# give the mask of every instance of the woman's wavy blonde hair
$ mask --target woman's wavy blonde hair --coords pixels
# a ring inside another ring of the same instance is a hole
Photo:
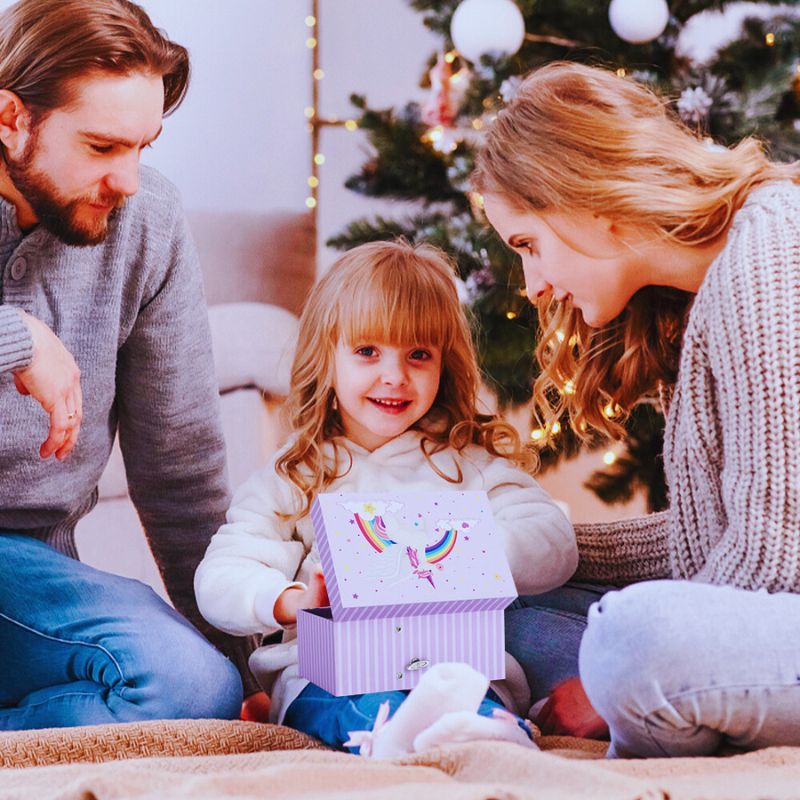
[[[425,432],[419,445],[434,470],[445,479],[458,484],[463,478],[457,466],[454,477],[442,473],[429,457],[449,446],[460,452],[471,443],[482,445],[490,454],[508,457],[524,467],[532,466],[533,453],[522,446],[515,428],[495,417],[479,413],[477,406],[480,375],[469,325],[457,293],[454,267],[445,254],[430,245],[411,245],[403,241],[369,243],[354,248],[339,258],[315,287],[301,315],[298,345],[292,367],[288,409],[290,426],[294,434],[290,446],[276,463],[276,471],[299,491],[299,508],[286,518],[294,520],[307,513],[315,496],[349,471],[350,462],[343,467],[342,450],[351,463],[345,443],[335,439],[345,434],[334,398],[335,351],[339,343],[387,343],[394,346],[431,346],[441,349],[441,382],[431,410],[412,427]],[[325,457],[324,443],[333,443],[335,458]]]
[[[519,211],[586,211],[633,223],[666,240],[689,247],[712,243],[726,232],[735,213],[757,185],[776,179],[800,180],[799,166],[770,163],[759,141],[749,137],[730,149],[712,147],[670,112],[667,101],[633,80],[621,78],[608,69],[557,61],[527,75],[516,96],[491,125],[477,159],[472,185],[478,192],[497,196]],[[675,380],[682,330],[691,295],[671,288],[649,286],[636,293],[620,316],[600,329],[590,328],[570,302],[559,303],[546,296],[537,304],[542,332],[536,351],[542,370],[533,387],[540,419],[548,425],[568,411],[572,428],[585,439],[594,431],[616,438],[623,434],[622,423],[638,399]]]

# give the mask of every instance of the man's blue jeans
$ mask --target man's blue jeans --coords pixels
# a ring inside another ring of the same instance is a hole
[[[30,537],[0,532],[0,730],[16,730],[158,719],[238,717],[242,696],[241,680],[233,664],[213,648],[199,632],[142,583],[99,571],[79,562]]]

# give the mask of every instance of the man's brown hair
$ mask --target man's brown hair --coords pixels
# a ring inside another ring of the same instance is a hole
[[[185,48],[171,41],[155,26],[142,8],[129,0],[20,0],[0,15],[0,88],[14,92],[34,114],[41,115],[71,102],[74,79],[96,72],[124,75],[139,72],[162,76],[165,90],[164,113],[169,114],[179,106],[187,92],[190,70],[188,53]]]

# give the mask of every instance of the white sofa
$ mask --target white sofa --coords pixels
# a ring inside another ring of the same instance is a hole
[[[222,423],[226,441],[230,482],[234,488],[269,458],[285,436],[280,404],[288,388],[289,369],[297,323],[296,316],[315,278],[314,234],[309,215],[289,212],[268,215],[201,212],[188,215],[198,248],[206,286],[217,376],[220,384]],[[121,453],[116,445],[99,485],[99,501],[95,509],[80,522],[75,533],[81,559],[99,568],[146,582],[166,597],[164,587],[129,497]]]

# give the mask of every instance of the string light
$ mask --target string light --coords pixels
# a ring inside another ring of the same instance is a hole
[[[603,456],[603,460],[605,464],[609,466],[615,463],[617,456],[612,450],[607,450]]]
[[[620,67],[616,71],[616,75],[621,78],[625,77],[627,73],[625,69]]]
[[[770,32],[765,35],[765,41],[767,46],[774,46],[776,37],[774,33]]]
[[[571,380],[567,380],[564,385],[563,389],[563,393],[569,395],[573,395],[575,392],[575,383]]]
[[[603,413],[606,417],[610,419],[617,415],[617,409],[616,405],[610,402],[603,408]]]
[[[514,319],[518,316],[516,312],[510,310],[506,312],[506,316],[509,320],[513,320]]]
[[[319,115],[320,100],[319,95],[320,83],[326,74],[320,65],[319,28],[319,0],[310,0],[312,12],[304,17],[305,26],[311,29],[305,43],[311,52],[311,104],[303,110],[308,123],[306,127],[311,136],[311,176],[306,180],[311,192],[305,201],[306,206],[313,211],[312,224],[315,231],[317,226],[316,211],[318,203],[318,189],[320,185],[318,170],[321,165],[325,163],[325,157],[320,151],[320,130],[326,126],[341,126],[350,131],[354,131],[359,127],[355,119],[349,119],[342,121],[335,117],[324,118]]]
[[[452,50],[445,54],[444,58],[447,63],[452,64],[455,60],[457,54],[455,50]]]
[[[476,130],[481,130],[483,127],[483,121],[479,118],[475,118],[472,122],[472,127]]]
[[[538,441],[542,440],[545,436],[545,431],[541,428],[537,428],[532,430],[531,429],[530,438],[534,441]]]
[[[557,330],[555,336],[556,334],[556,337],[559,342],[563,342],[565,338],[564,334],[561,330]]]
[[[560,422],[556,421],[552,423],[551,429],[551,433],[554,435],[560,434],[561,430],[561,426]]]

